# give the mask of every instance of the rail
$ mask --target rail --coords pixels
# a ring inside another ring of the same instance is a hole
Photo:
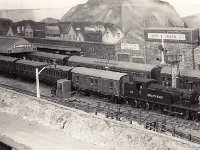
[[[114,119],[118,121],[129,122],[129,124],[133,124],[133,121],[144,126],[145,129],[152,130],[156,132],[171,134],[173,136],[187,140],[195,143],[200,144],[200,136],[193,135],[188,132],[180,131],[175,125],[171,127],[169,127],[166,118],[158,120],[160,119],[157,118],[154,120],[151,119],[155,117],[146,113],[142,113],[147,111],[143,111],[140,109],[134,110],[127,107],[123,107],[119,105],[116,105],[99,101],[93,101],[89,102],[81,101],[78,96],[77,98],[73,99],[61,99],[56,97],[41,95],[41,98],[45,99],[52,102],[61,104],[62,105],[73,108],[82,110],[88,113],[93,113],[98,116],[98,113],[103,114],[104,114],[106,119],[107,118]],[[22,89],[14,87],[9,86],[4,84],[0,84],[0,87],[11,90],[28,95],[32,96],[36,96],[36,93],[32,92]]]

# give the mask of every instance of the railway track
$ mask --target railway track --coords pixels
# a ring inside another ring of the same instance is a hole
[[[175,126],[175,127],[181,131],[187,132],[189,133],[193,132],[197,134],[200,133],[200,122],[194,121],[186,120],[172,116],[165,115],[154,111],[148,111],[142,110],[135,108],[131,108],[129,105],[125,104],[116,104],[110,103],[108,99],[104,99],[92,96],[90,97],[85,96],[80,93],[79,92],[77,97],[77,95],[72,98],[68,99],[61,99],[54,96],[42,95],[41,94],[41,98],[47,100],[51,102],[57,103],[65,106],[74,108],[79,109],[85,111],[89,113],[99,113],[104,114],[109,118],[119,120],[125,122],[136,121],[140,120],[140,124],[146,125],[144,124],[147,122],[154,122],[152,121],[162,122],[165,118],[166,122],[166,129],[170,129]],[[4,84],[0,83],[0,87],[3,88],[11,90],[24,94],[31,96],[36,96],[36,93],[23,89]]]

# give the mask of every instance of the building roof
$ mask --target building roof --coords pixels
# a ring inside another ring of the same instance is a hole
[[[14,44],[21,40],[21,38],[15,37],[0,37],[0,50],[6,49],[10,49],[9,48],[14,46]]]
[[[9,29],[10,28],[12,28],[13,31],[14,25],[13,23],[12,20],[4,18],[0,18],[0,35],[6,36]]]
[[[63,34],[68,34],[72,26],[73,25],[69,22],[64,22],[59,24],[60,29],[60,33]]]
[[[155,68],[159,66],[155,65],[145,64],[139,63],[127,62],[117,61],[111,60],[109,61],[105,59],[100,59],[87,57],[75,56],[71,56],[68,61],[71,62],[76,62],[86,64],[90,64],[100,66],[104,66],[113,67],[121,69],[126,69],[134,71],[138,70],[143,71],[148,71],[150,72]]]
[[[34,51],[33,47],[35,46],[28,41],[24,39],[19,37],[5,36],[0,36],[0,53],[8,53],[10,50],[10,53],[15,53],[26,52],[30,52]]]
[[[67,46],[69,45],[68,41],[56,40],[41,38],[24,38],[27,40],[32,43],[33,43],[38,47],[44,48],[55,49],[67,51],[76,51],[80,52],[81,50],[81,48],[79,47]]]
[[[58,25],[54,25],[50,26],[52,25],[49,25],[45,26],[45,33],[48,34],[60,34],[60,29]]]
[[[102,42],[102,36],[101,32],[85,32],[84,35],[84,41],[91,41],[98,42]]]
[[[182,31],[180,30],[192,31],[193,30],[197,30],[197,28],[190,28],[176,27],[152,27],[144,29],[147,30],[168,30],[175,31],[179,30]]]
[[[108,71],[95,69],[82,67],[77,67],[72,69],[72,73],[82,74],[83,75],[87,75],[92,77],[96,77],[106,79],[116,80],[120,80],[120,78],[128,74],[124,73],[123,73]]]
[[[120,29],[121,31],[120,27],[114,24],[108,23],[106,23],[105,26],[106,30],[109,29],[111,30],[109,31],[111,31],[113,35],[117,35],[116,34]]]
[[[36,22],[32,20],[23,20],[18,22],[17,23],[16,21],[15,26],[24,26],[25,28],[29,25],[34,31],[44,31],[44,26],[45,28],[44,23],[40,22]]]
[[[70,57],[68,55],[64,55],[51,53],[41,52],[33,52],[27,55],[36,56],[37,56],[49,58],[62,59],[67,58],[65,57]]]

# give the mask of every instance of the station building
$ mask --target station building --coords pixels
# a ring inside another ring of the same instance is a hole
[[[31,52],[37,51],[37,47],[36,49],[35,45],[28,41],[22,38],[18,37],[0,36],[0,53],[6,55],[13,55],[17,56],[18,55],[22,55],[26,53]]]
[[[191,69],[189,70],[195,69],[199,69],[200,59],[200,49],[197,48],[199,44],[199,30],[194,28],[189,28],[173,27],[161,28],[155,27],[157,28],[148,28],[144,30],[145,47],[144,56],[146,63],[152,64],[156,64],[160,62],[156,61],[161,59],[161,50],[159,49],[159,45],[161,45],[163,39],[164,47],[164,49],[166,53],[166,54],[175,55],[181,55],[181,60],[179,65],[181,69]]]

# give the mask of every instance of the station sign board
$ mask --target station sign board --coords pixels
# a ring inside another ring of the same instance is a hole
[[[22,44],[18,45],[14,45],[13,48],[21,48],[32,47],[32,44]]]
[[[148,35],[147,35],[149,39],[162,39],[167,40],[165,39],[170,40],[182,40],[180,41],[186,40],[186,35],[184,34],[177,34],[163,33],[148,33]]]
[[[153,28],[148,28],[144,30],[144,37],[145,41],[154,42],[161,42],[162,40],[162,38],[165,42],[180,43],[189,43],[187,44],[198,43],[199,41],[199,30],[194,28],[190,28],[172,27],[155,27]]]
[[[139,44],[133,44],[125,43],[121,43],[121,49],[135,50],[137,50],[138,52],[139,48]]]

